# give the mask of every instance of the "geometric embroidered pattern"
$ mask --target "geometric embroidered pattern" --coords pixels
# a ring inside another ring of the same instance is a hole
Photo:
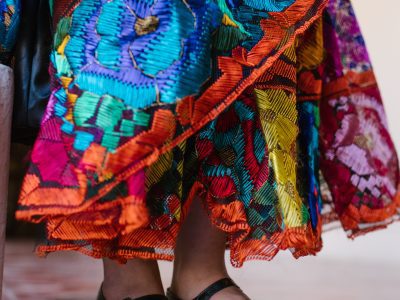
[[[248,259],[272,259],[279,250],[290,249],[295,257],[317,253],[322,247],[321,235],[324,225],[338,219],[350,238],[383,227],[398,219],[400,203],[399,184],[399,163],[388,129],[381,99],[362,36],[349,0],[224,1],[220,0],[59,0],[54,2],[53,13],[55,29],[51,61],[52,93],[33,152],[19,201],[18,219],[46,223],[46,240],[36,249],[40,255],[59,250],[76,250],[94,257],[108,257],[122,262],[135,257],[172,260],[177,233],[194,197],[200,195],[212,223],[228,233],[232,265],[240,267]]]

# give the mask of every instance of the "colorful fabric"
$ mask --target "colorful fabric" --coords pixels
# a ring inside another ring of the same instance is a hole
[[[201,194],[212,223],[228,233],[232,264],[239,267],[248,259],[272,259],[279,250],[290,249],[296,257],[315,253],[321,249],[322,225],[338,219],[351,237],[385,226],[398,218],[400,202],[399,185],[399,163],[389,135],[380,95],[350,2],[346,0],[225,1],[137,0],[59,0],[54,3],[54,21],[56,25],[51,70],[53,91],[31,159],[19,202],[18,219],[46,223],[47,241],[36,249],[39,254],[60,250],[77,250],[95,257],[108,257],[122,261],[133,257],[172,259],[176,236],[195,195]]]
[[[8,66],[12,50],[16,40],[20,14],[20,0],[0,0],[0,64],[7,64]]]

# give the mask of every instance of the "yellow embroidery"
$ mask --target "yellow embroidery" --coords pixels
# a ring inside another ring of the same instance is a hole
[[[274,171],[275,178],[277,183],[277,191],[279,207],[282,214],[284,223],[286,227],[297,227],[302,226],[302,201],[296,187],[296,139],[298,134],[297,119],[296,99],[294,94],[289,94],[282,90],[264,90],[254,89],[256,99],[260,114],[260,119],[263,130],[269,151],[269,155],[270,163]]]

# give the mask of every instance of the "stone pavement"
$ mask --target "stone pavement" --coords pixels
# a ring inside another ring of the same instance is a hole
[[[248,294],[254,300],[372,300],[400,300],[400,224],[394,224],[387,230],[375,232],[352,241],[346,239],[342,231],[336,230],[324,234],[324,250],[316,257],[307,257],[295,261],[288,252],[281,253],[271,262],[247,262],[242,269],[230,269],[233,278]],[[5,266],[3,300],[21,300],[30,299],[53,300],[94,300],[100,282],[102,278],[101,262],[76,253],[68,252],[49,255],[46,259],[35,257],[33,253],[33,241],[8,241],[6,247],[6,259]],[[163,262],[160,265],[164,283],[167,287],[171,277],[171,263]]]

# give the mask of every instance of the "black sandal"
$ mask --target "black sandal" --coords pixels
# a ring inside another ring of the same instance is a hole
[[[208,300],[214,295],[220,291],[224,289],[232,286],[236,287],[240,289],[233,281],[231,278],[223,278],[213,283],[205,289],[197,296],[192,300]],[[168,288],[167,291],[167,299],[170,300],[182,300],[172,292],[170,288]]]
[[[168,300],[167,296],[155,294],[153,295],[148,295],[136,298],[132,298],[128,297],[121,299],[124,300]],[[97,298],[97,300],[106,300],[102,290],[102,286],[101,284]]]

